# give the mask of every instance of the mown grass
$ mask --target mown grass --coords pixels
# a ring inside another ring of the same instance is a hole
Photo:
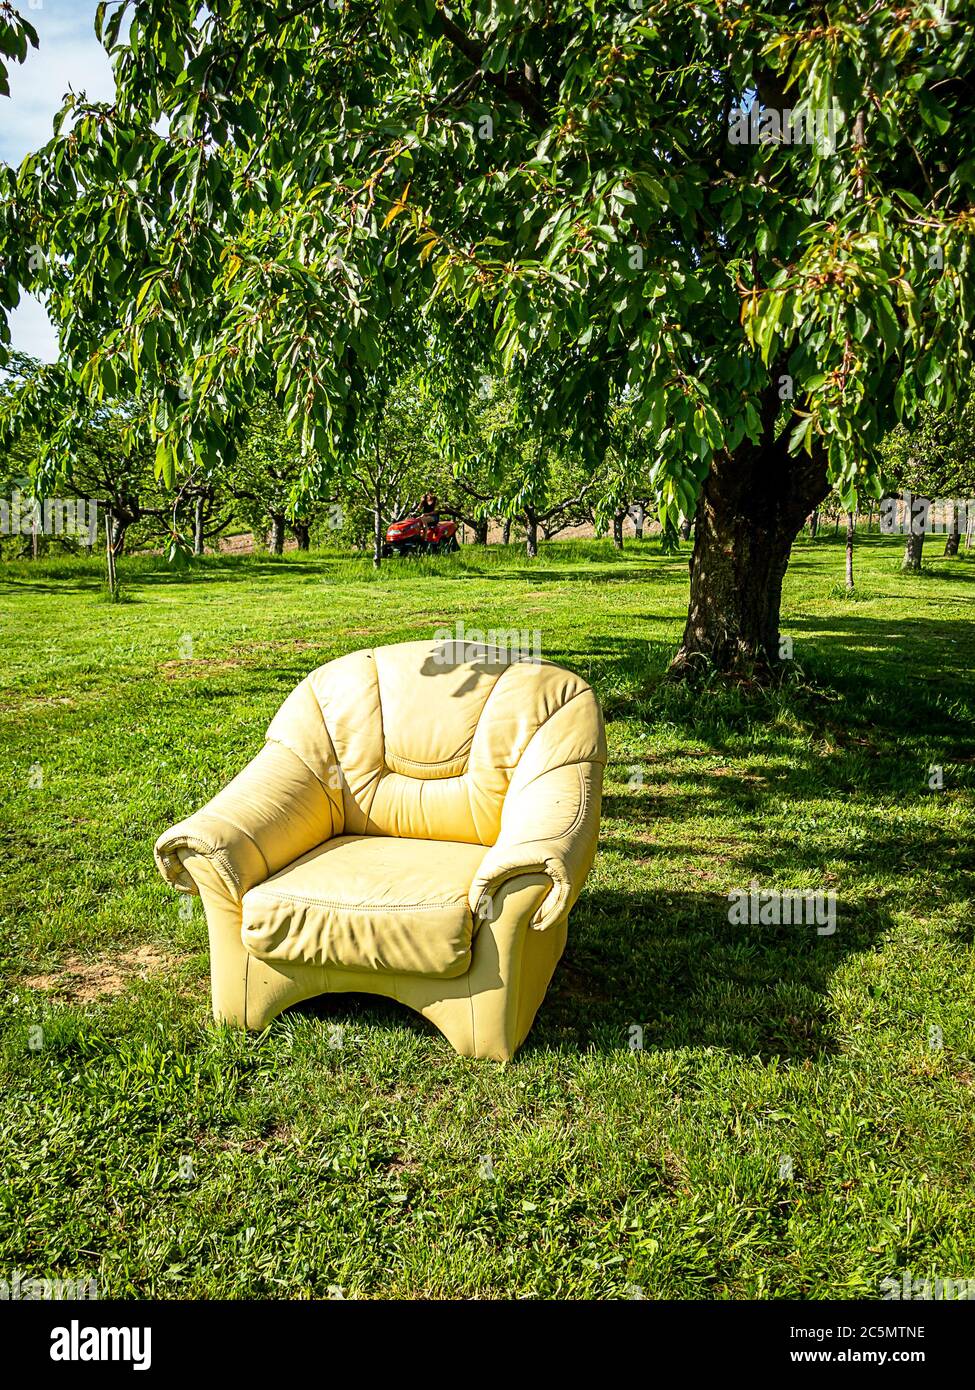
[[[887,1275],[975,1277],[972,883],[975,788],[975,563],[929,557],[924,576],[902,576],[895,543],[861,539],[858,594],[842,594],[842,549],[828,540],[798,546],[787,580],[784,630],[794,638],[795,672],[778,690],[686,689],[662,682],[686,606],[686,556],[664,557],[652,540],[615,555],[605,542],[548,545],[534,564],[503,548],[372,571],[359,558],[316,556],[208,558],[184,580],[151,558],[123,560],[124,602],[105,602],[97,563],[69,559],[3,565],[0,862],[2,1161],[0,1165],[0,1276],[96,1277],[102,1296],[215,1297],[459,1297],[688,1297],[693,1298],[877,1296]],[[155,873],[150,848],[159,831],[204,801],[253,754],[279,701],[310,668],[358,646],[423,636],[460,618],[470,628],[540,628],[545,655],[585,674],[605,704],[611,752],[599,859],[571,921],[568,950],[527,1044],[511,1066],[461,1061],[424,1021],[386,1002],[337,997],[291,1011],[259,1038],[212,1027],[208,1012],[206,934],[198,902],[188,921]],[[729,925],[727,894],[756,878],[763,888],[834,891],[838,930]]]

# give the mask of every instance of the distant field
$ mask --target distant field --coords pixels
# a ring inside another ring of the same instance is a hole
[[[786,582],[783,629],[794,640],[795,674],[777,691],[685,689],[661,681],[684,624],[688,555],[662,556],[658,543],[553,542],[532,565],[514,545],[386,566],[321,553],[208,557],[181,579],[152,557],[122,558],[123,603],[105,601],[99,562],[69,559],[0,565],[0,1086],[0,1276],[96,1277],[102,1297],[398,1296],[787,1298],[876,1297],[886,1276],[975,1277],[975,984],[972,891],[975,843],[975,551],[952,562],[933,544],[920,577],[900,574],[898,542],[860,537],[856,597],[842,592],[843,547],[829,536],[798,545]],[[468,627],[540,629],[543,653],[590,679],[607,712],[610,752],[600,856],[571,920],[568,949],[525,1048],[509,1067],[461,1060],[425,1021],[386,1001],[333,997],[291,1011],[258,1038],[209,1023],[206,935],[198,900],[188,920],[152,867],[156,834],[211,796],[257,749],[273,710],[310,668],[357,647],[426,636],[460,618]],[[837,931],[730,925],[727,894],[755,880],[763,887],[836,892]],[[346,1023],[343,1048],[331,1047],[327,1021]]]

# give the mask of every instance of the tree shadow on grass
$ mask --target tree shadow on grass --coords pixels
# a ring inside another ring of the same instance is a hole
[[[921,730],[935,739],[954,734],[961,746],[975,750],[975,691],[970,676],[975,663],[975,607],[972,619],[918,617],[881,619],[851,615],[792,619],[788,625],[789,635],[803,634],[795,643],[796,665],[788,670],[782,682],[768,690],[716,683],[697,688],[665,680],[670,647],[653,629],[645,639],[600,634],[586,650],[555,645],[546,651],[547,658],[587,674],[610,720],[618,716],[654,724],[664,722],[681,732],[699,734],[720,752],[728,742],[755,725],[773,726],[789,715],[825,733],[861,737],[865,729],[890,739]],[[661,623],[662,615],[633,615],[632,623]],[[957,701],[955,709],[946,703],[946,695]]]
[[[600,560],[589,563],[577,562],[557,571],[531,567],[531,562],[526,562],[526,567],[494,570],[460,569],[445,571],[441,578],[454,580],[519,580],[531,583],[577,582],[610,581],[624,583],[638,582],[645,583],[672,578],[676,568],[666,558],[651,564],[636,565],[624,562],[614,565],[612,561]],[[686,561],[676,565],[683,577],[686,572]]]
[[[107,597],[107,586],[103,577],[77,578],[24,579],[0,575],[0,591],[15,595],[23,593],[33,593],[52,596],[68,594],[92,593],[96,594],[103,593]]]
[[[941,683],[957,680],[960,691],[972,692],[971,679],[965,680],[975,664],[975,603],[969,617],[922,617],[892,616],[888,619],[838,614],[820,618],[796,617],[788,622],[786,631],[795,639],[795,656],[802,663],[809,662],[811,672],[819,673],[841,692],[897,683],[906,699],[925,698],[920,689],[934,678]],[[903,705],[899,700],[891,711],[894,717],[903,718]],[[951,656],[956,670],[945,669],[944,657]],[[873,669],[864,669],[863,654],[867,652]]]
[[[837,900],[835,934],[819,934],[816,925],[740,926],[729,923],[727,896],[713,892],[633,893],[596,890],[578,902],[570,923],[569,942],[525,1049],[542,1050],[554,1047],[612,1053],[629,1047],[634,1024],[644,1049],[715,1048],[757,1057],[816,1058],[835,1052],[828,995],[831,976],[851,955],[871,949],[891,924],[886,912]]]
[[[329,577],[329,571],[337,563],[334,558],[315,557],[303,559],[264,557],[259,559],[237,556],[207,556],[202,563],[195,560],[188,569],[180,570],[167,566],[163,559],[152,565],[139,556],[133,556],[130,567],[124,558],[119,562],[118,575],[121,591],[130,594],[144,587],[150,590],[163,587],[191,589],[195,586],[211,587],[215,585],[285,578],[297,583],[317,583]],[[80,561],[39,575],[0,572],[0,587],[9,587],[10,592],[75,593],[106,591],[105,572]]]
[[[634,861],[633,884],[649,860],[708,859],[707,845],[635,839],[631,831],[714,816],[760,820],[763,808],[832,802],[845,814],[851,795],[859,800],[844,844],[798,836],[780,826],[776,834],[752,833],[714,851],[740,857],[740,888],[755,878],[764,886],[840,863],[847,881],[886,880],[896,884],[923,864],[938,866],[938,904],[956,907],[969,901],[975,846],[953,827],[915,821],[908,835],[889,805],[910,807],[930,799],[927,758],[952,765],[952,786],[974,785],[975,727],[965,716],[972,703],[965,654],[975,635],[971,625],[952,620],[845,618],[801,622],[816,652],[803,677],[765,693],[715,687],[698,692],[653,681],[652,660],[632,639],[603,638],[588,656],[595,686],[621,693],[613,709],[628,722],[662,723],[693,747],[635,760],[648,777],[641,790],[619,791],[632,767],[611,764],[604,806],[605,847]],[[894,920],[884,902],[839,901],[837,934],[820,937],[814,927],[734,927],[728,921],[728,898],[710,891],[663,892],[633,890],[585,892],[573,914],[567,951],[528,1047],[563,1046],[611,1051],[626,1045],[630,1023],[642,1027],[644,1047],[716,1046],[757,1056],[811,1057],[832,1051],[828,994],[830,976],[851,954],[872,949]],[[946,642],[957,665],[929,682],[911,675]],[[888,667],[863,653],[896,632],[905,634],[905,647]],[[713,754],[748,760],[747,772],[696,765],[696,758]],[[675,774],[691,784],[676,797],[654,789],[653,779]],[[634,701],[626,693],[643,675],[651,685]],[[809,682],[817,669],[825,678],[818,687]]]

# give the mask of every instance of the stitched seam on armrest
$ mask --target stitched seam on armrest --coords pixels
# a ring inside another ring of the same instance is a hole
[[[580,786],[580,806],[576,817],[569,829],[563,832],[563,837],[572,834],[579,828],[583,821],[588,808],[589,800],[588,784],[582,770],[582,762],[576,762]]]
[[[537,773],[519,788],[518,795],[520,795],[540,779],[564,768],[574,766],[580,768],[588,764],[603,766],[598,760],[586,757],[578,759],[569,760]]]
[[[380,725],[380,743],[382,759],[382,764],[378,770],[375,785],[365,815],[364,829],[367,834],[371,820],[373,807],[385,772],[388,766],[386,762],[385,722],[382,701],[382,690],[379,675],[379,665],[376,655],[376,648],[371,649],[376,689],[376,694]]]
[[[179,848],[185,848],[191,852],[213,860],[222,867],[239,895],[241,887],[239,878],[231,862],[224,851],[213,846],[211,842],[198,835],[190,833],[180,833],[165,850],[165,854],[176,853]]]
[[[252,844],[257,851],[265,868],[265,877],[269,877],[271,873],[270,867],[266,858],[259,844],[251,833],[225,815],[221,812],[216,814]],[[220,851],[220,853],[226,853],[226,851]]]
[[[549,841],[562,839],[575,833],[583,821],[590,801],[586,779],[582,771],[583,762],[564,765],[577,767],[581,791],[579,808],[574,818],[566,828],[550,836],[533,838],[506,844],[503,839],[503,832],[493,848],[500,846],[510,854],[520,848],[528,846],[543,846]],[[560,769],[551,769],[552,772]]]
[[[223,866],[230,878],[237,892],[238,897],[242,897],[242,888],[240,880],[230,860],[224,851],[215,849],[212,853],[206,856],[213,859],[219,864]]]
[[[518,850],[538,846],[544,846],[545,840],[529,840],[502,847],[505,851],[501,865],[487,876],[478,894],[478,903],[490,886],[502,875],[509,877],[519,873],[532,871],[534,864],[517,864],[516,859]],[[561,885],[572,892],[572,882],[568,867],[562,856],[547,855],[541,868],[542,872],[547,873],[555,890]],[[566,829],[553,838],[560,839],[573,835],[583,822],[589,803],[588,789],[581,762],[574,763],[577,768],[581,791],[579,808],[574,819]],[[558,877],[553,874],[550,866],[555,862],[561,871]]]

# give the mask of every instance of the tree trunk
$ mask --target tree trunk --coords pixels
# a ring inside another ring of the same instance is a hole
[[[819,526],[819,511],[817,507],[811,513],[809,517],[809,533],[811,539],[815,539],[817,535]]]
[[[679,530],[680,538],[684,541],[688,541],[691,533],[692,518],[688,517],[683,517],[680,523]]]
[[[931,504],[930,499],[915,497],[909,507],[907,521],[909,530],[901,568],[905,571],[916,572],[921,571],[924,540],[929,521]]]
[[[115,518],[112,508],[108,507],[105,512],[106,553],[107,567],[107,580],[110,597],[114,599],[118,593],[115,541]]]
[[[382,560],[383,535],[381,499],[377,491],[374,497],[373,514],[373,565],[375,569],[379,570]]]
[[[960,527],[958,509],[957,505],[952,504],[952,519],[951,528],[947,537],[944,552],[945,557],[953,557],[958,556],[960,540]]]
[[[671,675],[684,676],[711,668],[723,674],[759,675],[773,672],[781,666],[779,622],[783,581],[792,545],[810,513],[828,494],[825,462],[820,456],[792,458],[778,442],[739,451],[734,457],[719,454],[711,464],[695,516],[688,615],[682,644],[671,666]]]
[[[538,519],[536,513],[528,508],[525,513],[526,535],[526,551],[528,558],[536,558],[538,553]]]
[[[127,531],[129,523],[128,519],[124,520],[113,512],[111,522],[112,551],[116,559],[124,553],[125,549]]]
[[[640,540],[644,539],[645,511],[643,503],[639,502],[634,505],[633,512],[635,539]]]
[[[194,501],[193,555],[202,556],[204,552],[204,500],[202,496],[198,496]]]
[[[502,542],[505,546],[510,543],[511,533],[511,527],[512,523],[510,518],[505,518],[502,530]]]
[[[623,529],[624,519],[626,514],[624,510],[618,510],[614,515],[612,533],[614,549],[622,551],[624,546],[624,538]]]
[[[919,572],[922,567],[922,556],[924,536],[923,532],[918,534],[910,533],[908,536],[901,568],[906,571]]]
[[[283,514],[272,514],[268,543],[269,552],[273,555],[278,556],[283,554],[285,530],[285,518]]]
[[[488,519],[484,518],[476,521],[474,528],[474,539],[473,543],[476,545],[488,545]]]
[[[308,523],[301,521],[295,521],[292,526],[292,530],[297,542],[297,547],[299,551],[308,551],[310,548],[310,536]]]
[[[854,545],[856,530],[856,511],[849,511],[847,519],[846,542],[846,568],[845,583],[847,592],[853,592],[855,587],[854,578]]]

